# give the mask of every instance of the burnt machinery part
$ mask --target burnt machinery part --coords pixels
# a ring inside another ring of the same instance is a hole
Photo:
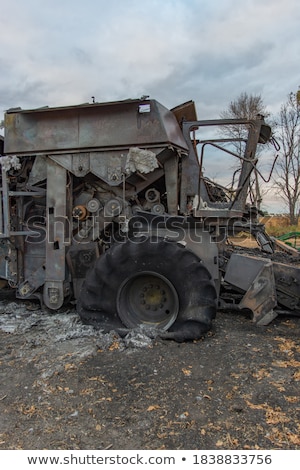
[[[93,324],[107,332],[112,329],[133,328],[143,325],[147,325],[160,331],[169,331],[166,337],[180,341],[197,339],[210,329],[216,314],[217,300],[215,285],[208,270],[198,257],[191,251],[176,242],[160,238],[142,237],[130,239],[123,243],[116,243],[99,258],[88,273],[81,290],[77,304],[77,310],[82,320],[86,323]],[[192,326],[186,329],[187,324]]]
[[[175,321],[179,311],[179,301],[177,292],[172,283],[164,276],[153,271],[142,271],[128,276],[121,285],[118,291],[117,304],[117,310],[120,318],[124,325],[130,328],[134,328],[141,324],[157,327],[166,331]]]

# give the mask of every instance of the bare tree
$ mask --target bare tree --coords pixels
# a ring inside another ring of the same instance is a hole
[[[245,91],[235,100],[230,102],[228,109],[222,112],[221,115],[222,118],[235,118],[237,119],[242,118],[253,119],[259,114],[266,116],[269,115],[263,102],[261,95],[248,95]]]
[[[223,111],[220,115],[222,119],[254,119],[259,115],[266,117],[269,115],[263,102],[261,95],[248,95],[245,91],[235,100],[230,102],[227,110]],[[224,137],[236,139],[232,144],[234,147],[237,154],[242,157],[244,147],[243,138],[244,140],[248,131],[245,126],[235,127],[227,126],[222,128],[222,132]],[[260,187],[258,174],[255,167],[250,186],[250,195],[251,201],[259,210],[262,202],[262,191]],[[256,153],[259,154],[259,146]]]
[[[288,208],[290,221],[291,226],[297,224],[299,215],[300,203],[299,199],[300,195],[300,104],[297,98],[300,94],[290,93],[288,97],[287,102],[282,105],[279,116],[278,131],[279,135],[278,140],[280,143],[281,148],[278,160],[276,166],[276,173],[275,186],[279,189],[279,194]]]

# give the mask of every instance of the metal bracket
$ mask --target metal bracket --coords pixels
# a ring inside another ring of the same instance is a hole
[[[277,305],[277,300],[275,279],[272,260],[237,254],[233,253],[227,265],[224,281],[235,287],[240,291],[245,292],[244,296],[238,306],[239,309],[250,309],[253,313],[252,321],[259,326],[268,324],[278,315],[273,310]]]
[[[45,276],[45,269],[44,265],[42,265],[35,271],[23,282],[18,286],[17,293],[17,297],[25,299],[25,298],[29,298],[38,288],[44,284]]]
[[[275,313],[273,309],[277,306],[277,297],[275,287],[275,281],[272,263],[270,260],[266,265],[262,267],[255,278],[239,304],[239,308],[242,309],[246,308],[250,309],[253,313],[252,321],[258,326],[268,325],[273,319],[277,317],[277,313]]]

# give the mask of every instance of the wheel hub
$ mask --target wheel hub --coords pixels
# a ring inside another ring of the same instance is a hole
[[[167,302],[166,293],[164,289],[158,283],[154,284],[150,283],[144,286],[140,295],[141,301],[141,305],[144,305],[145,309],[150,309],[156,311],[161,308],[161,309],[167,306]]]
[[[177,293],[171,282],[166,278],[158,273],[146,272],[142,272],[128,277],[122,284],[118,292],[117,305],[119,317],[126,326],[132,328],[144,324],[166,330],[173,324],[176,319],[179,309],[179,302]]]

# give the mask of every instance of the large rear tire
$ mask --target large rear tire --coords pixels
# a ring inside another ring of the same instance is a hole
[[[142,325],[148,325],[164,331],[173,332],[169,336],[176,340],[196,339],[211,328],[212,321],[216,313],[216,292],[214,283],[207,268],[196,255],[181,244],[160,238],[142,237],[128,240],[114,245],[97,260],[94,266],[88,273],[81,290],[77,305],[78,313],[84,322],[93,324],[106,331],[113,329],[132,328]]]

